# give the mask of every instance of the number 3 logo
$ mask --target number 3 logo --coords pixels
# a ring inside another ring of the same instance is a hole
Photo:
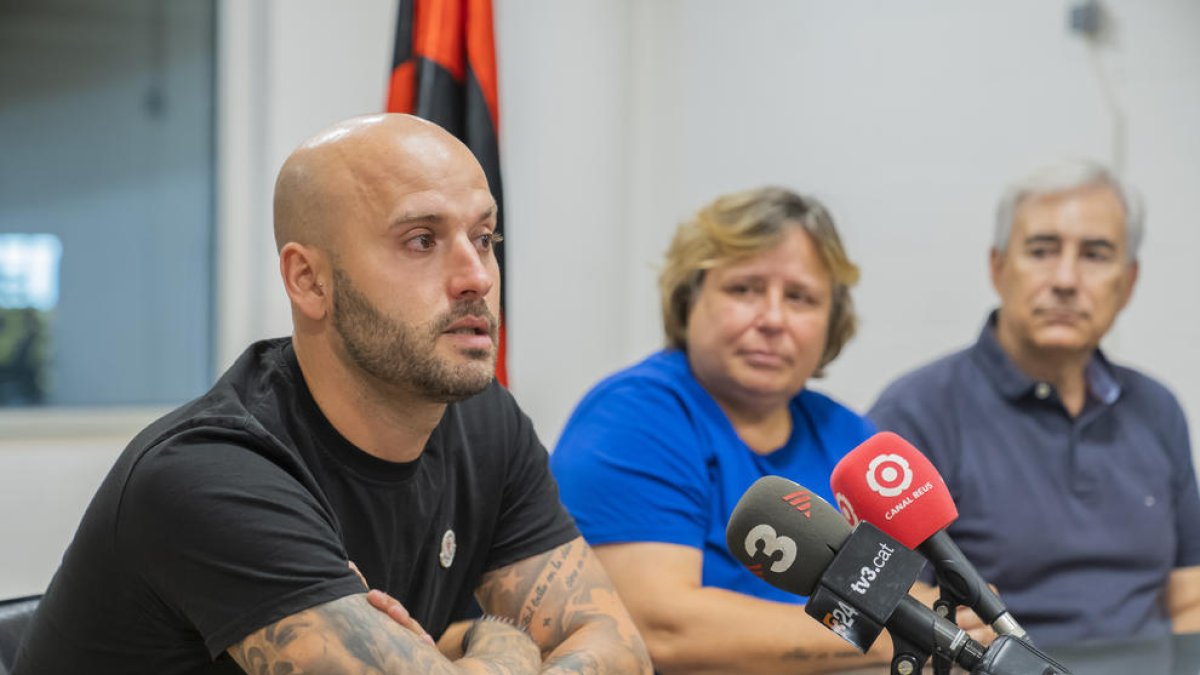
[[[745,546],[748,556],[754,556],[757,552],[757,544],[762,541],[764,554],[771,557],[777,552],[782,552],[782,558],[774,562],[769,568],[770,572],[781,573],[789,569],[795,561],[797,554],[797,546],[793,539],[786,536],[777,535],[776,531],[770,526],[765,524],[761,524],[749,530],[745,542]]]

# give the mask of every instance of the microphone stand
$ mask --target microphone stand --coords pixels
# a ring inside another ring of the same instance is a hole
[[[1047,655],[1041,652],[1024,640],[1008,635],[1001,635],[989,647],[982,661],[970,671],[972,675],[1070,675],[1070,671]]]
[[[956,623],[956,607],[963,603],[964,599],[954,592],[949,585],[943,583],[939,581],[939,597],[935,602],[933,608],[936,613],[952,623]],[[953,664],[949,659],[936,654],[933,658],[933,669],[934,675],[950,675]]]
[[[986,651],[982,659],[970,671],[971,675],[1071,675],[1070,671],[1022,639],[1002,634]],[[930,656],[928,652],[901,637],[893,635],[894,654],[890,667],[889,675],[918,675],[923,672],[923,666]],[[946,658],[933,655],[935,668],[939,667],[939,661],[946,663],[947,670],[955,665]]]
[[[929,658],[930,654],[913,643],[892,633],[893,655],[890,667],[889,675],[912,675],[922,673],[924,665]]]
[[[972,675],[1025,675],[1035,673],[1039,675],[1070,675],[1068,670],[1038,650],[1027,640],[1009,635],[1000,635],[986,651],[984,661],[971,671]],[[956,623],[957,606],[965,604],[965,599],[955,592],[952,587],[939,579],[939,597],[934,604],[934,612],[952,623]],[[933,675],[949,675],[955,664],[943,655],[933,654]],[[892,675],[906,675],[898,673],[893,669]]]

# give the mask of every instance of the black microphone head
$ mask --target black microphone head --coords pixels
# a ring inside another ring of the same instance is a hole
[[[776,587],[798,595],[810,595],[817,582],[851,531],[847,523],[834,507],[799,484],[779,476],[766,476],[758,480],[743,494],[734,510],[727,527],[727,546],[734,557],[759,577]]]

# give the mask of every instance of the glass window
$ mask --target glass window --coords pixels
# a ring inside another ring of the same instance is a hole
[[[134,406],[174,404],[201,393],[211,384],[213,344],[214,122],[215,0],[105,0],[0,0],[0,406]]]

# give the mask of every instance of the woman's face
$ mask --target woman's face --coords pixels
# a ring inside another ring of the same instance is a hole
[[[689,361],[698,380],[726,410],[769,412],[771,408],[785,406],[790,398],[799,392],[818,366],[825,347],[832,300],[832,280],[809,234],[798,226],[789,226],[782,243],[749,259],[722,265],[707,273],[688,317],[687,340]]]

